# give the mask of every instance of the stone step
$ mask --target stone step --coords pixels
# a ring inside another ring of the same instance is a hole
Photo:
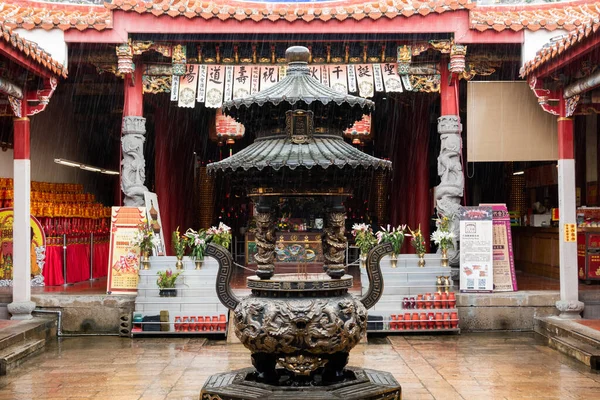
[[[565,320],[558,317],[535,318],[534,330],[546,339],[547,344],[558,351],[585,364],[593,369],[600,369],[600,332],[578,323],[574,320]]]
[[[33,339],[10,346],[0,351],[0,376],[4,376],[11,370],[19,366],[26,358],[35,354],[43,349],[45,345],[45,339]]]

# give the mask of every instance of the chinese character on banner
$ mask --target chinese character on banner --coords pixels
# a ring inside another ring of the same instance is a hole
[[[337,92],[344,94],[348,94],[347,71],[347,66],[343,65],[333,65],[329,67],[329,73],[330,87]]]
[[[373,97],[374,93],[373,72],[372,65],[368,64],[360,64],[356,66],[356,73],[359,95],[359,96],[364,97]]]
[[[222,106],[223,102],[224,70],[225,70],[224,66],[216,65],[208,65],[208,77],[206,87],[206,93],[205,106],[209,108],[219,108]]]
[[[172,75],[171,93],[170,100],[172,101],[176,101],[178,100],[179,88],[179,82],[180,84],[179,76],[175,75]]]
[[[260,85],[260,90],[262,91],[267,89],[274,85],[278,80],[278,73],[279,75],[278,67],[274,66],[261,66]]]
[[[281,81],[287,74],[287,66],[285,65],[281,65],[283,66],[279,66],[279,81]]]
[[[186,67],[186,73],[179,78],[180,83],[179,84],[178,107],[189,108],[194,108],[195,104],[197,87],[198,81],[198,65],[188,64]]]
[[[233,91],[233,78],[234,66],[229,65],[225,67],[225,80],[224,101],[226,101],[231,100]]]
[[[354,65],[349,65],[347,66],[348,84],[348,91],[351,93],[356,93],[357,91],[356,74]]]
[[[314,66],[309,66],[309,75],[314,78],[321,82],[321,69],[317,66],[316,66],[312,65]]]
[[[235,66],[234,70],[233,89],[233,98],[241,98],[250,95],[251,82],[250,71],[251,67],[242,65],[243,66]]]
[[[397,71],[397,64],[393,63],[389,63],[387,64],[381,64],[381,67],[385,89],[386,92],[401,92],[403,91],[401,83]]]
[[[252,66],[251,69],[251,94],[254,94],[260,91],[260,67],[258,66]]]
[[[384,90],[381,67],[379,64],[374,64],[373,67],[373,73],[374,77],[375,89],[378,93],[379,92],[385,91]]]
[[[207,66],[205,65],[200,65],[199,68],[198,82],[197,95],[197,102],[199,102],[204,103],[205,101],[206,85],[207,75]]]

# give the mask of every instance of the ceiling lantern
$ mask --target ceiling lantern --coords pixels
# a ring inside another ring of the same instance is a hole
[[[240,123],[236,122],[232,117],[226,116],[223,114],[221,109],[217,109],[215,121],[215,131],[218,142],[221,144],[225,141],[229,145],[234,144],[236,139],[241,139],[244,135],[245,131],[245,127]]]
[[[352,139],[352,144],[360,145],[364,144],[364,141],[371,139],[371,115],[363,115],[362,119],[354,123],[354,125],[344,131],[344,136],[348,138]]]

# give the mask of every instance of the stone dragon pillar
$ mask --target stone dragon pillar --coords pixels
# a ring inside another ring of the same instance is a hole
[[[149,190],[144,184],[145,180],[145,161],[143,151],[145,139],[145,125],[146,119],[138,116],[125,116],[123,119],[121,144],[123,157],[122,162],[121,188],[124,194],[124,206],[141,207],[145,206],[143,193]]]

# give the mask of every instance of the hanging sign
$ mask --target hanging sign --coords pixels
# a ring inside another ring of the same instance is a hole
[[[179,88],[180,81],[179,79],[180,77],[176,75],[172,75],[171,93],[170,100],[172,101],[176,101],[178,100]]]
[[[281,81],[287,74],[287,65],[283,65],[279,66],[279,81]]]
[[[319,66],[311,65],[309,67],[308,65],[309,71],[309,75],[314,78],[321,82],[321,69]]]
[[[109,268],[107,284],[107,293],[136,294],[138,285],[140,261],[140,251],[139,247],[134,245],[134,239],[140,225],[147,222],[145,215],[145,207],[112,207],[111,218],[110,250],[109,255]]]
[[[197,102],[205,103],[206,86],[207,70],[208,69],[206,65],[200,65],[199,69],[198,78],[197,98]]]
[[[242,98],[250,95],[251,85],[251,79],[250,75],[251,67],[243,66],[234,66],[233,91],[233,98]]]
[[[195,104],[196,96],[196,92],[198,84],[198,65],[188,64],[186,67],[186,73],[180,77],[178,101],[178,107],[189,108],[194,108]]]
[[[206,93],[205,106],[209,108],[220,108],[223,103],[223,89],[225,77],[225,70],[224,66],[214,65],[209,65],[208,68],[208,72],[206,89]]]
[[[499,292],[518,291],[517,287],[511,229],[510,224],[510,216],[505,204],[480,204],[480,206],[488,206],[492,207],[493,215],[493,275],[494,291]]]
[[[493,212],[491,207],[463,207],[459,208],[460,230],[460,292],[493,292],[493,225],[492,220]]]
[[[251,67],[243,66],[234,66],[233,92],[233,98],[242,98],[250,95],[251,85],[251,79],[250,75]]]
[[[357,93],[356,74],[354,65],[348,65],[347,69],[348,81],[348,91],[351,93]]]
[[[367,98],[373,97],[374,93],[373,76],[373,69],[371,64],[360,64],[356,66],[356,74],[358,86],[359,96]]]
[[[347,71],[347,65],[336,65],[334,66],[329,66],[329,73],[330,87],[335,91],[342,94],[348,94]]]
[[[251,73],[251,94],[254,94],[260,91],[260,67],[258,66],[252,66]]]
[[[271,87],[278,82],[278,78],[279,72],[277,66],[262,66],[260,70],[260,91],[263,91]]]
[[[401,80],[404,87],[407,91],[411,91],[413,90],[412,85],[410,81],[410,79],[408,75],[401,75]]]
[[[383,80],[386,92],[403,92],[402,86],[399,77],[397,73],[397,64],[391,63],[386,64],[381,64]]]
[[[384,90],[383,80],[382,76],[381,65],[379,64],[374,64],[373,67],[373,73],[374,77],[375,89],[378,92],[383,92]]]
[[[233,78],[234,66],[230,65],[225,67],[225,84],[224,97],[224,101],[227,101],[232,99],[233,89]]]
[[[321,65],[321,83],[326,86],[330,86],[329,73],[329,66],[327,65]]]

